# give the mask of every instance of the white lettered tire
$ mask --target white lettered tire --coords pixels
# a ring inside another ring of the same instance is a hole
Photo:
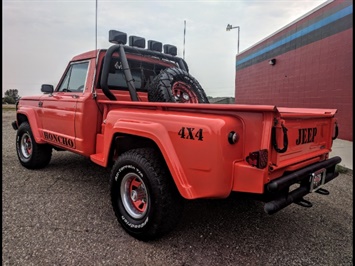
[[[38,144],[36,143],[30,126],[28,122],[22,122],[17,131],[16,138],[16,149],[18,158],[21,164],[25,167],[29,169],[37,169],[42,168],[48,165],[51,159],[52,153],[52,147],[47,144]]]
[[[125,230],[131,235],[140,240],[145,241],[155,239],[172,230],[176,225],[182,211],[183,204],[183,200],[178,191],[163,160],[162,156],[152,148],[142,148],[128,151],[121,155],[115,163],[111,172],[110,185],[111,200],[114,211],[118,221]]]

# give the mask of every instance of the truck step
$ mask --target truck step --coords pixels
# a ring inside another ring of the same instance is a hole
[[[96,153],[98,154],[94,154],[90,155],[90,159],[95,163],[100,164],[98,165],[103,165],[105,161],[104,158],[104,154],[102,153]]]

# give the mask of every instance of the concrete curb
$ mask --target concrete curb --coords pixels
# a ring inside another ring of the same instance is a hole
[[[333,143],[332,150],[329,157],[331,157],[338,156],[342,158],[342,161],[337,165],[339,172],[344,173],[348,173],[352,174],[353,170],[353,142],[347,140],[335,139]]]
[[[345,174],[350,175],[352,176],[353,174],[353,170],[348,168],[341,165],[337,165],[336,170],[340,173],[341,173]]]

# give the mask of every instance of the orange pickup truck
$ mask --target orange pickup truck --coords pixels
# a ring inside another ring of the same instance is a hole
[[[185,61],[177,56],[177,50],[175,46],[149,40],[147,49],[145,39],[137,36],[130,36],[128,45],[126,33],[110,30],[109,41],[114,44],[106,50],[95,50],[75,56],[69,63],[56,88],[47,84],[42,85],[42,95],[23,97],[18,101],[16,119],[11,125],[17,130],[16,147],[19,162],[28,169],[42,168],[49,164],[53,150],[73,152],[89,158],[95,163],[103,167],[111,167],[110,188],[113,209],[119,223],[131,235],[140,240],[149,240],[159,237],[172,230],[177,223],[183,209],[184,201],[201,198],[225,198],[235,192],[253,196],[265,203],[264,208],[266,213],[272,214],[293,203],[310,208],[312,203],[302,198],[313,191],[325,195],[330,193],[322,186],[337,177],[336,165],[342,161],[340,157],[329,158],[333,140],[337,137],[338,129],[334,109],[307,109],[285,108],[267,105],[211,104],[198,81],[190,75]]]

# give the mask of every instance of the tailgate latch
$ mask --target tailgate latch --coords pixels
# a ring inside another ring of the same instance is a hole
[[[281,123],[281,125],[283,133],[283,148],[281,149],[278,147],[276,137],[276,126],[273,126],[272,129],[272,144],[275,150],[279,153],[283,153],[287,151],[288,145],[288,137],[287,133],[288,129]]]

